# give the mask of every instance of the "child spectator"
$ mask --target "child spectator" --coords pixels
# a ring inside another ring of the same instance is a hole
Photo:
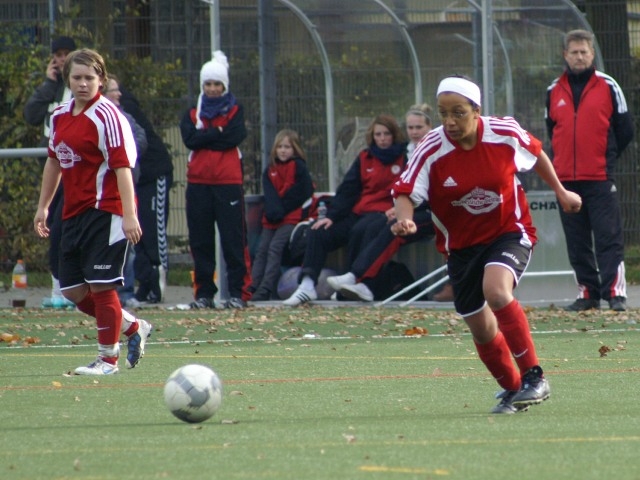
[[[262,219],[262,232],[252,269],[252,301],[268,301],[276,290],[280,272],[283,252],[288,244],[290,236],[296,224],[305,219],[314,189],[311,177],[306,165],[306,157],[296,131],[285,129],[277,133],[270,155],[270,162],[262,175],[262,180],[264,199],[264,213]]]

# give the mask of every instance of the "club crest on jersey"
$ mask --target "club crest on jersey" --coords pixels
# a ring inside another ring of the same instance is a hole
[[[80,155],[75,154],[71,148],[67,146],[64,142],[60,142],[55,148],[56,156],[62,168],[72,168],[75,162],[79,162],[81,159]]]
[[[391,172],[393,175],[397,175],[400,173],[401,169],[402,168],[398,165],[393,164],[391,168]]]
[[[459,200],[451,202],[453,206],[461,206],[466,209],[469,213],[475,214],[486,213],[498,207],[502,202],[502,195],[498,195],[497,193],[486,190],[476,186],[471,192],[464,196]]]

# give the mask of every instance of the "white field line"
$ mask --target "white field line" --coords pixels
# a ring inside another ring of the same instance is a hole
[[[274,343],[293,341],[299,342],[324,341],[328,340],[333,341],[375,340],[398,339],[410,340],[423,337],[419,335],[375,335],[370,337],[358,336],[314,336],[271,338],[216,339],[183,340],[169,341],[147,341],[145,345],[170,345],[193,344],[200,344],[249,343],[253,342]],[[601,333],[638,333],[640,330],[633,328],[628,329],[622,328],[617,329],[596,329],[585,331],[550,330],[542,331],[532,331],[532,335],[574,334]],[[17,349],[22,349],[95,348],[95,344],[69,345],[16,345],[4,348],[8,350]],[[458,336],[470,336],[469,332],[454,335],[450,334],[429,334],[424,336],[440,338]]]

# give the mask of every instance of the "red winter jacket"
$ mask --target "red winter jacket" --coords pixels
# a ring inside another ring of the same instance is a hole
[[[406,162],[406,158],[404,153],[396,158],[393,163],[386,165],[382,163],[379,159],[370,154],[368,150],[364,150],[359,154],[360,166],[360,177],[362,189],[360,197],[353,208],[353,212],[360,215],[371,212],[384,212],[393,206],[393,199],[391,192],[393,185],[400,175]]]
[[[211,120],[203,119],[204,129],[196,129],[196,109],[194,108],[185,113],[180,125],[184,145],[191,150],[187,168],[187,179],[189,183],[212,185],[243,185],[243,177],[242,156],[238,146],[246,136],[242,106],[236,104],[227,114],[217,116]]]
[[[583,89],[577,109],[575,108],[573,93],[566,71],[547,88],[547,100],[546,121],[552,148],[552,161],[558,177],[562,181],[602,181],[611,177],[616,160],[633,137],[633,122],[628,110],[623,92],[613,78],[595,69]]]

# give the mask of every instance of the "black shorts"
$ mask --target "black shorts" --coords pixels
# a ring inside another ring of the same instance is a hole
[[[122,229],[122,217],[100,210],[90,209],[78,215],[63,221],[60,254],[59,278],[62,291],[85,283],[123,283],[123,272],[128,244],[127,240]]]
[[[455,296],[454,304],[457,312],[464,317],[477,313],[484,307],[486,301],[483,292],[483,279],[485,267],[489,265],[501,265],[512,272],[514,279],[514,287],[517,285],[529,262],[532,248],[527,242],[523,243],[523,237],[519,234],[504,234],[489,245],[479,245],[451,252],[447,262],[448,273],[454,290]]]

